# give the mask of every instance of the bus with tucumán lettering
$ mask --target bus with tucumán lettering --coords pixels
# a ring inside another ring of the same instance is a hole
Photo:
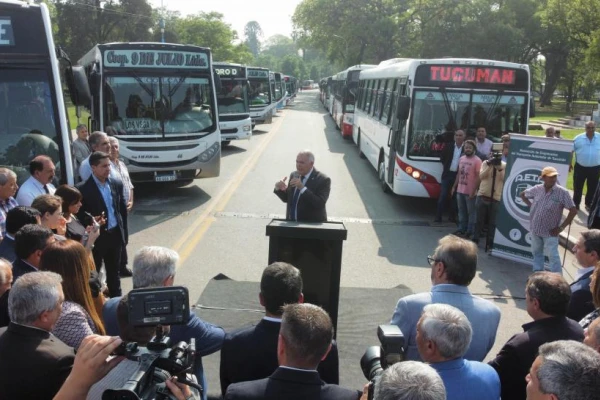
[[[250,113],[252,121],[252,127],[254,128],[255,124],[260,124],[264,123],[268,124],[272,123],[272,118],[275,111],[276,104],[275,97],[275,82],[273,73],[266,68],[256,67],[247,67],[247,75],[250,87],[249,89],[250,109]]]
[[[336,74],[333,87],[333,93],[332,116],[343,137],[348,138],[352,138],[353,120],[353,116],[359,79],[359,74],[363,70],[375,67],[375,65],[363,64],[353,66]]]
[[[249,93],[249,86],[247,78],[246,67],[242,65],[229,63],[213,62],[214,71],[219,75],[221,83],[221,87],[217,94],[217,99],[222,145],[229,145],[231,140],[251,139],[252,133],[252,121],[250,116]]]
[[[440,155],[444,147],[452,145],[454,132],[459,129],[464,130],[468,137],[474,137],[478,127],[485,127],[488,139],[499,143],[502,135],[508,133],[527,134],[530,109],[530,71],[528,65],[480,59],[445,59],[400,59],[384,61],[378,67],[362,71],[359,78],[358,97],[354,114],[353,137],[358,146],[360,156],[367,159],[377,171],[381,186],[384,191],[407,196],[436,198],[440,196],[442,168]]]
[[[56,49],[53,40],[50,16],[46,5],[7,0],[0,0],[0,165],[12,169],[17,175],[18,185],[29,177],[29,163],[34,156],[45,155],[52,159],[56,167],[56,183],[74,184],[74,169],[71,151],[71,133],[61,85],[59,58],[68,60],[62,51]],[[72,68],[65,69],[68,84],[71,88],[74,82]],[[85,90],[82,89],[81,102],[85,101]],[[79,77],[84,78],[82,72]]]
[[[189,182],[194,179],[219,176],[220,171],[221,139],[211,53],[210,49],[189,45],[154,43],[112,43],[96,45],[78,61],[87,74],[92,97],[89,131],[100,130],[119,139],[120,153],[134,182]]]

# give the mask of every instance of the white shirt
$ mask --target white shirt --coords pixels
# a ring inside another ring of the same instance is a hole
[[[577,270],[576,273],[574,280],[575,281],[579,280],[582,276],[589,272],[594,270],[595,266],[590,266],[592,267],[582,268]]]
[[[462,145],[457,147],[456,143],[454,149],[453,158],[450,167],[450,171],[456,172],[458,169],[459,162],[462,151]]]
[[[476,147],[478,152],[487,157],[491,152],[493,146],[493,142],[489,139],[485,138],[483,142],[480,142],[477,138],[476,143]]]
[[[308,180],[314,168],[311,168],[311,169],[308,174],[303,177],[305,178],[301,178],[302,184],[305,184]],[[305,185],[300,191],[300,193],[298,196],[298,203],[300,198],[300,197],[307,189]],[[294,215],[296,221],[297,219],[297,202],[296,205],[296,209],[293,211]],[[297,190],[296,188],[293,193],[295,193],[295,190]]]
[[[30,206],[35,198],[40,195],[47,194],[44,189],[44,185],[32,176],[29,177],[23,184],[19,189],[16,198],[17,203],[21,206]],[[55,194],[56,188],[50,182],[46,186],[48,187],[49,194]]]

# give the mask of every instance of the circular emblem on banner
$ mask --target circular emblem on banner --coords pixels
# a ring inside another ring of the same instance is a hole
[[[526,203],[520,198],[521,193],[527,189],[541,183],[540,176],[541,172],[541,168],[537,167],[525,167],[515,174],[511,174],[508,181],[505,184],[503,192],[503,200],[510,215],[517,220],[528,220],[529,212],[530,210]]]

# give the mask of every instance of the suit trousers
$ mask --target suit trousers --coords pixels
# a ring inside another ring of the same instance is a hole
[[[456,179],[457,171],[448,171],[446,177],[442,178],[441,185],[440,197],[438,199],[436,219],[441,221],[443,214],[447,207],[447,204],[450,191]],[[457,212],[457,207],[456,192],[450,199],[450,215],[455,216]]]
[[[587,179],[587,190],[585,198],[585,205],[589,207],[592,203],[593,197],[596,191],[600,177],[600,166],[588,167],[584,167],[577,163],[576,163],[574,168],[573,179],[573,190],[574,188],[573,200],[576,206],[579,207],[581,201],[584,185]]]
[[[116,297],[122,295],[119,273],[122,251],[124,245],[120,231],[117,227],[111,230],[103,231],[94,244],[94,247],[92,251],[96,268],[99,272],[103,262],[105,267],[107,283],[109,291],[110,297]]]

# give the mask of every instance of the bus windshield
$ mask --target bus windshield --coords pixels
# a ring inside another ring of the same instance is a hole
[[[415,90],[413,100],[413,109],[409,129],[407,153],[409,157],[439,157],[445,142],[453,140],[453,133],[457,128],[465,131],[468,138],[473,138],[478,127],[482,126],[486,127],[488,139],[497,142],[503,134],[509,132],[526,134],[525,122],[527,117],[527,96],[523,94],[510,94],[449,91]]]
[[[258,106],[263,105],[267,105],[271,103],[271,99],[269,87],[269,81],[266,77],[265,79],[253,79],[249,81],[250,85],[250,105]]]
[[[12,68],[4,69],[0,67],[0,165],[7,166],[17,173],[19,184],[29,177],[29,160],[38,155],[48,155],[59,169],[59,153],[58,136],[55,107],[48,75],[49,71],[25,68],[21,69]]]
[[[229,80],[221,79],[221,90],[218,94],[217,99],[219,114],[223,115],[226,114],[231,114],[248,113],[248,87],[245,80]]]
[[[126,137],[143,135],[149,137],[179,136],[213,132],[216,128],[216,119],[212,107],[212,93],[209,79],[189,76],[140,76],[133,73],[125,76],[108,76],[105,80],[104,91],[105,97],[104,106],[105,130],[110,134]]]

